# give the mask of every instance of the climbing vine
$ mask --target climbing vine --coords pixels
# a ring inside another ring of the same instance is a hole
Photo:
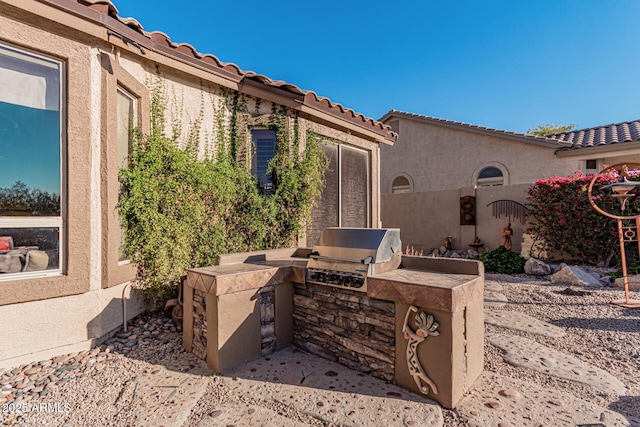
[[[251,122],[245,96],[224,92],[214,106],[217,150],[213,158],[199,159],[192,143],[202,121],[202,115],[197,117],[186,134],[189,141],[182,145],[165,134],[164,116],[167,103],[166,94],[160,77],[149,84],[151,96],[151,131],[148,136],[135,132],[134,147],[129,160],[129,168],[120,171],[121,195],[118,206],[125,231],[124,252],[137,267],[137,279],[144,289],[149,300],[157,304],[174,295],[179,277],[191,268],[214,264],[215,257],[220,254],[294,246],[310,216],[313,203],[321,193],[323,175],[328,163],[320,144],[313,138],[309,138],[303,151],[299,152],[298,119],[285,109],[274,106],[269,120],[260,118]],[[268,166],[275,176],[276,187],[272,195],[262,194],[240,151],[248,149],[249,123],[267,127],[276,131],[276,154]],[[293,119],[293,133],[288,127]]]

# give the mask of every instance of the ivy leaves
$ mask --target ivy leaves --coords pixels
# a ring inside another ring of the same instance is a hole
[[[308,137],[304,152],[298,153],[298,117],[288,115],[281,108],[273,113],[272,121],[277,137],[276,155],[270,164],[277,177],[277,188],[273,194],[265,195],[260,192],[256,178],[251,175],[246,162],[237,160],[237,142],[242,134],[247,134],[246,122],[239,120],[247,106],[241,102],[221,102],[214,119],[217,126],[216,140],[217,148],[215,159],[197,159],[196,150],[181,150],[176,141],[166,136],[163,129],[165,105],[163,86],[156,81],[151,86],[151,133],[145,136],[137,135],[129,169],[121,170],[121,195],[118,207],[125,230],[125,253],[137,265],[138,279],[151,302],[158,304],[174,295],[179,278],[190,268],[213,265],[218,254],[295,246],[298,236],[309,219],[312,206],[322,190],[322,179],[327,163],[323,150],[313,136]],[[231,125],[226,124],[225,114],[230,117]],[[288,131],[292,120],[294,135]]]

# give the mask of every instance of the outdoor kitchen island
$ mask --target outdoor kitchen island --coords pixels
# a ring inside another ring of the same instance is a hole
[[[484,360],[483,268],[480,262],[466,260],[402,256],[394,245],[391,257],[400,260],[396,267],[381,266],[372,274],[364,273],[366,286],[358,286],[357,280],[344,279],[359,274],[350,272],[311,276],[312,272],[325,271],[306,267],[316,249],[287,249],[220,256],[216,266],[193,269],[188,272],[184,290],[184,319],[183,346],[206,361],[214,372],[227,372],[247,362],[293,345],[361,372],[392,381],[404,388],[429,397],[447,408],[453,408],[482,372]],[[373,264],[385,257],[380,251],[369,262]],[[322,280],[335,283],[322,284]]]

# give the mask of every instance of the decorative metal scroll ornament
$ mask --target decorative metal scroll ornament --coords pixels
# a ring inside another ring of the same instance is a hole
[[[438,336],[440,331],[436,331],[440,324],[435,321],[433,315],[424,312],[415,315],[415,321],[417,328],[415,333],[409,325],[409,316],[411,312],[418,313],[418,308],[414,306],[410,306],[406,314],[403,329],[404,337],[409,340],[406,354],[409,372],[412,376],[419,390],[425,395],[429,393],[429,387],[433,390],[434,394],[438,394],[438,390],[435,384],[426,374],[420,363],[417,352],[417,346],[429,336]]]
[[[492,207],[492,216],[499,219],[502,215],[506,215],[509,219],[510,224],[512,216],[513,217],[520,220],[520,222],[524,224],[526,214],[528,210],[524,205],[516,201],[510,200],[497,200],[487,204],[487,207],[490,206]]]

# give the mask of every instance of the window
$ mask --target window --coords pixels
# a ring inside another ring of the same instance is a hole
[[[585,161],[585,167],[584,172],[588,174],[595,173],[599,172],[598,171],[598,161],[595,159],[589,159]]]
[[[271,173],[267,174],[270,160],[275,156],[276,142],[276,136],[275,131],[263,129],[255,129],[251,131],[253,143],[255,148],[255,154],[252,159],[252,174],[258,178],[259,186],[265,194],[271,194],[274,189],[273,178]]]
[[[63,188],[62,141],[63,130],[62,85],[63,66],[61,62],[42,56],[0,44],[0,172],[0,248],[0,280],[44,275],[61,274],[63,265],[62,242],[63,230],[61,193]]]
[[[392,187],[392,194],[407,193],[411,193],[411,185],[409,179],[405,176],[398,176],[393,180]]]
[[[494,186],[503,185],[504,181],[503,173],[499,168],[495,167],[487,167],[482,169],[478,176],[477,181],[477,186]]]
[[[117,158],[118,170],[129,167],[129,156],[132,151],[132,133],[134,125],[137,121],[136,114],[136,101],[135,97],[119,86],[117,92]],[[126,262],[126,257],[124,253],[124,229],[121,223],[119,229],[119,241],[118,258],[119,262]]]
[[[320,234],[325,228],[338,226],[345,227],[358,227],[365,228],[370,226],[370,152],[337,143],[323,142],[323,148],[329,160],[329,164],[324,176],[325,185],[322,194],[313,209],[311,223],[307,230],[307,245],[314,246]]]

